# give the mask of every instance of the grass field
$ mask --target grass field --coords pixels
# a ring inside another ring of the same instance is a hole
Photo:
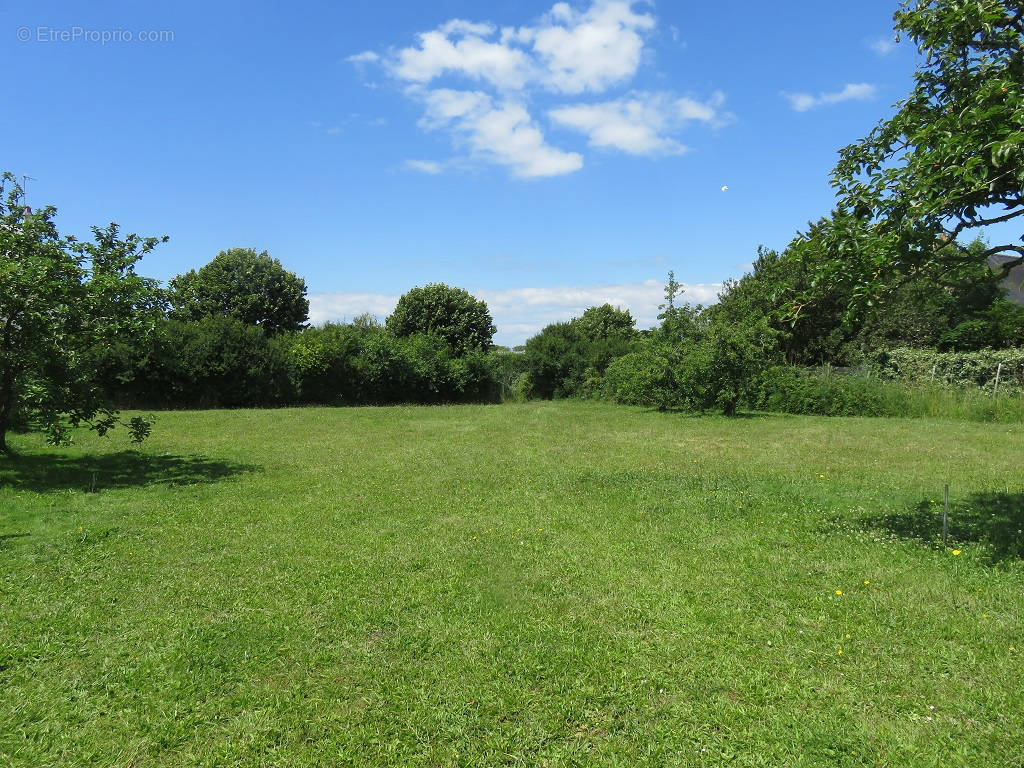
[[[82,433],[74,449],[46,449],[34,435],[14,435],[19,457],[0,460],[0,766],[701,766],[1021,766],[1024,759],[1024,427],[932,421],[798,417],[699,418],[587,403],[531,403],[526,405],[161,413],[151,440],[136,453],[121,433],[104,440]],[[943,482],[951,483],[953,546],[937,545]]]

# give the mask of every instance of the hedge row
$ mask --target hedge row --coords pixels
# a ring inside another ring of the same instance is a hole
[[[882,378],[915,382],[932,382],[956,386],[978,387],[991,392],[994,388],[997,372],[1001,363],[1000,392],[1024,392],[1024,349],[1015,348],[998,350],[991,349],[972,352],[939,352],[931,350],[907,348],[898,348],[879,351],[869,361]]]
[[[148,348],[108,347],[98,353],[96,363],[114,401],[124,408],[189,408],[262,407],[297,404],[354,405],[358,404],[491,402],[501,399],[500,383],[490,356],[482,351],[457,356],[443,340],[430,336],[397,337],[382,328],[334,325],[268,338],[261,329],[227,318],[208,318],[195,322],[168,321],[160,327]]]

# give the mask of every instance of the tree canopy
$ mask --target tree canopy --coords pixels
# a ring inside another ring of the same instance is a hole
[[[817,274],[806,297],[798,297],[793,308],[797,311],[809,300],[841,284],[853,315],[869,307],[880,294],[920,275],[942,284],[951,268],[977,259],[957,237],[979,227],[1006,222],[1024,214],[1024,7],[1016,0],[906,0],[894,16],[897,33],[909,37],[918,47],[921,59],[910,95],[898,104],[894,116],[879,123],[865,138],[843,149],[831,180],[840,198],[833,217],[811,228],[805,239],[805,249],[816,265]],[[1003,274],[1024,261],[1024,238],[987,246],[983,256],[1003,256]]]
[[[265,251],[259,252],[250,248],[231,248],[221,252],[210,262],[198,270],[192,270],[176,277],[170,283],[169,296],[172,307],[171,318],[184,321],[199,320],[205,317],[230,317],[249,325],[259,326],[269,335],[303,329],[308,319],[309,304],[306,298],[306,283]]]
[[[386,328],[396,336],[403,337],[418,333],[438,336],[448,343],[455,352],[464,353],[474,350],[488,350],[496,329],[486,303],[477,299],[464,289],[437,283],[414,288],[401,296],[394,311],[386,320]]]
[[[628,309],[624,310],[606,303],[602,305],[591,307],[585,310],[581,316],[572,321],[583,336],[592,341],[620,338],[629,338],[635,333],[635,321]]]
[[[117,224],[93,229],[93,242],[78,242],[73,236],[60,236],[54,222],[55,209],[48,206],[34,213],[23,204],[23,192],[9,172],[4,174],[0,186],[0,451],[7,452],[6,435],[18,414],[42,423],[52,443],[67,442],[67,425],[87,424],[102,434],[120,422],[117,412],[109,405],[89,360],[92,349],[121,340],[137,343],[148,336],[163,315],[163,308],[157,282],[135,274],[136,262],[162,240],[121,235]],[[149,424],[136,416],[128,424],[134,439],[141,440],[149,432]]]

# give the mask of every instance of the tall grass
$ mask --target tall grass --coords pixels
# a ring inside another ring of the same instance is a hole
[[[1024,396],[1019,393],[995,395],[977,388],[954,387],[935,384],[905,384],[885,382],[883,387],[892,391],[893,402],[902,412],[893,412],[888,415],[902,415],[914,417],[944,418],[961,420],[1006,423],[1024,423]]]
[[[831,371],[812,372],[790,367],[770,369],[762,378],[751,397],[751,406],[761,410],[785,413],[839,416],[867,416],[950,419],[954,420],[1009,423],[1024,423],[1024,395],[1016,392],[998,396],[976,387],[960,387],[927,382],[900,382],[875,378],[865,375],[841,375]]]

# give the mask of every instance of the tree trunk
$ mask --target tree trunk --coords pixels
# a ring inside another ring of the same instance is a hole
[[[0,405],[0,455],[5,455],[11,453],[6,441],[6,434],[9,429],[11,420],[10,414],[11,408],[8,403],[2,402]]]
[[[9,370],[4,374],[2,385],[0,385],[0,454],[7,454],[11,452],[6,440],[6,435],[11,425],[14,407],[13,397],[14,393],[14,372]]]

